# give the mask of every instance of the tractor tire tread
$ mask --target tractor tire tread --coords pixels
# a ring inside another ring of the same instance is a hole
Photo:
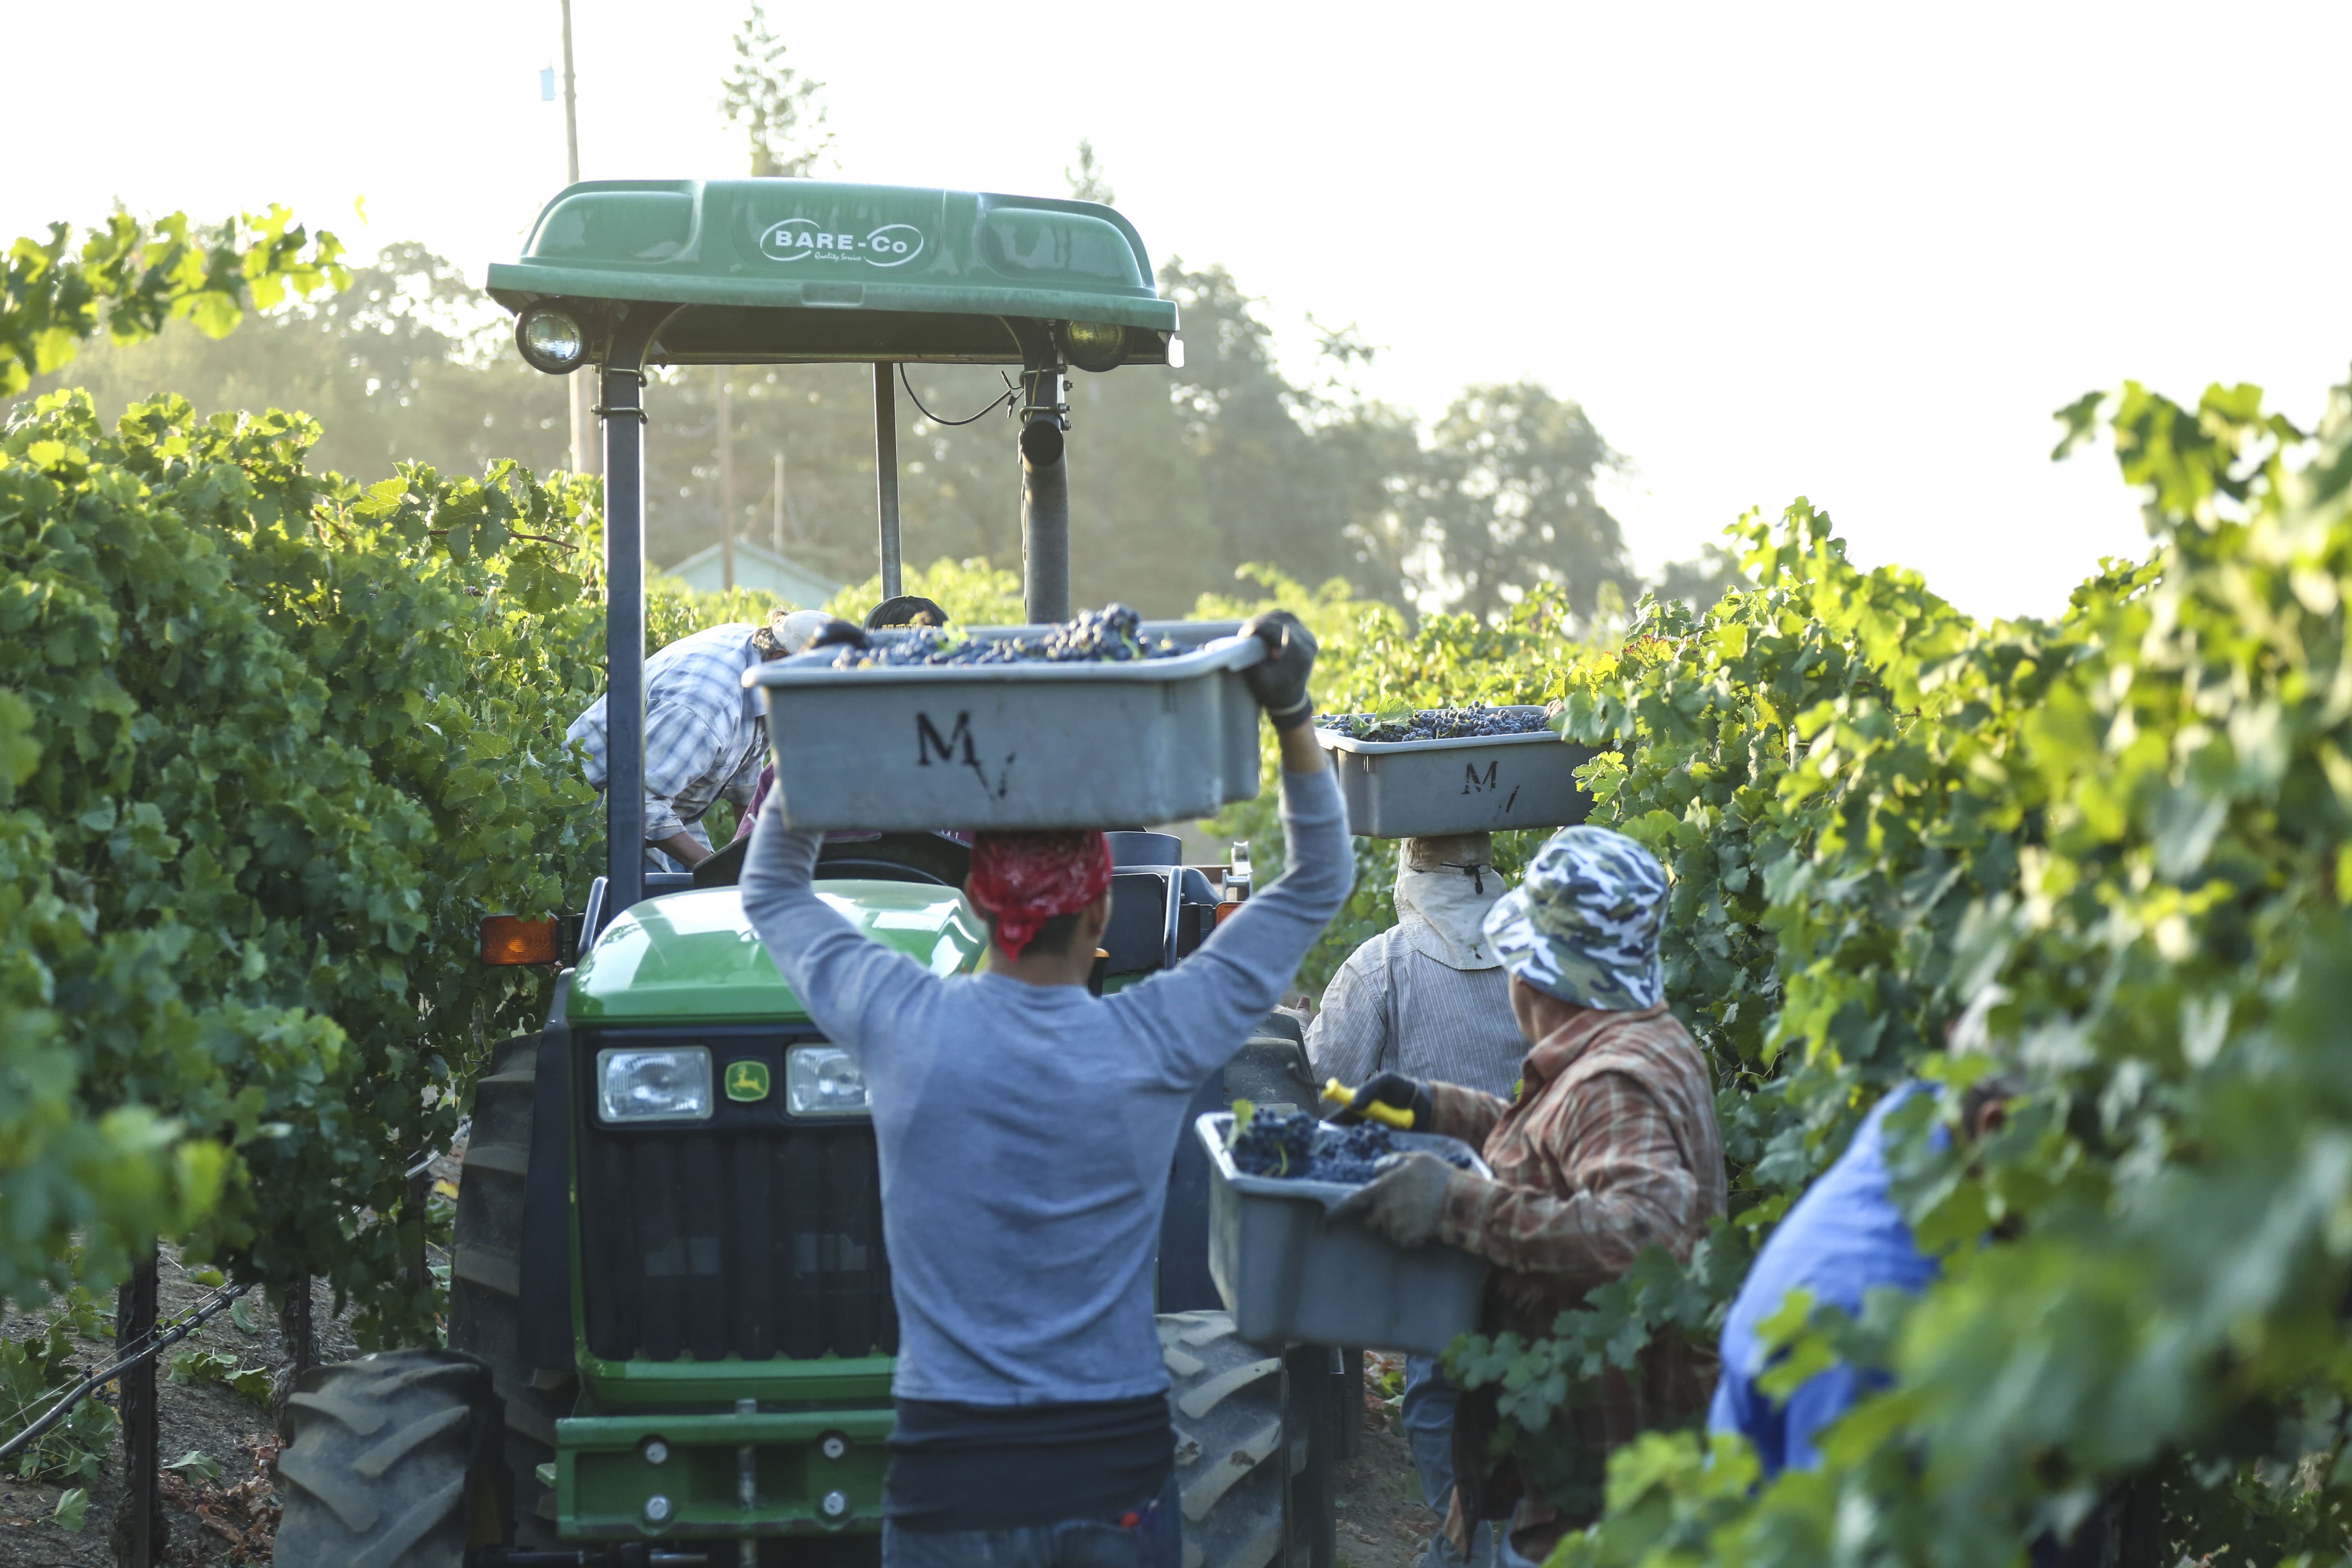
[[[347,1568],[460,1568],[467,1556],[476,1489],[499,1484],[485,1438],[497,1413],[488,1370],[469,1357],[438,1349],[400,1351],[319,1369],[313,1387],[288,1400],[294,1441],[278,1458],[278,1473],[284,1483],[283,1510],[274,1549],[279,1562],[345,1564]]]
[[[1286,1528],[1284,1507],[1286,1476],[1281,1360],[1239,1339],[1226,1312],[1163,1314],[1158,1321],[1159,1335],[1171,1374],[1170,1410],[1177,1447],[1176,1477],[1183,1516],[1186,1568],[1308,1568],[1283,1562]]]

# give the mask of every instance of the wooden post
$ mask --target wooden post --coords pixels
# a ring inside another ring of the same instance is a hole
[[[298,1281],[281,1304],[279,1315],[280,1331],[290,1363],[289,1390],[299,1390],[302,1376],[317,1363],[312,1309],[312,1281],[307,1277]]]
[[[735,543],[740,520],[732,453],[731,381],[728,366],[716,367],[719,378],[717,403],[717,452],[719,474],[719,525],[723,589],[732,591],[736,585]]]
[[[591,475],[602,472],[601,453],[592,405],[593,389],[592,374],[576,372],[567,377],[571,462],[572,472]],[[581,180],[577,129],[577,103],[570,0],[561,0],[568,183],[576,184]]]
[[[122,1429],[126,1491],[118,1514],[125,1568],[154,1568],[162,1562],[164,1542],[158,1487],[159,1445],[155,1360],[151,1358],[120,1375],[118,1409]],[[155,1330],[158,1314],[157,1273],[152,1251],[118,1293],[117,1353],[148,1339]]]
[[[427,1264],[427,1226],[429,1197],[434,1181],[429,1168],[408,1179],[405,1202],[406,1214],[399,1239],[403,1250],[402,1273],[412,1290],[420,1292],[429,1290],[432,1281]]]

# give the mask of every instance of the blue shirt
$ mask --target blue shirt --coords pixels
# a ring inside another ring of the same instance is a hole
[[[830,906],[810,878],[823,835],[786,829],[776,793],[761,814],[740,880],[744,909],[767,952],[828,1039],[856,1055],[869,1090],[879,1163],[885,1237],[901,1333],[892,1391],[901,1399],[997,1407],[1133,1400],[1164,1392],[1170,1380],[1154,1325],[1154,1268],[1171,1163],[1193,1092],[1229,1059],[1273,1005],[1347,895],[1354,869],[1345,810],[1332,770],[1282,776],[1282,818],[1290,858],[1287,873],[1234,913],[1181,965],[1100,999],[1080,985],[1038,986],[997,973],[942,976],[864,936]]]
[[[1708,1417],[1711,1432],[1744,1434],[1756,1446],[1766,1478],[1786,1468],[1812,1468],[1821,1461],[1814,1436],[1884,1380],[1842,1363],[1813,1375],[1781,1405],[1755,1386],[1771,1359],[1758,1339],[1758,1326],[1779,1311],[1790,1289],[1810,1289],[1816,1305],[1832,1304],[1859,1317],[1867,1292],[1885,1287],[1916,1292],[1937,1275],[1939,1264],[1918,1249],[1908,1224],[1890,1194],[1883,1123],[1896,1107],[1929,1087],[1915,1082],[1900,1086],[1874,1108],[1843,1155],[1801,1197],[1769,1238],[1733,1303],[1721,1340],[1722,1370]]]

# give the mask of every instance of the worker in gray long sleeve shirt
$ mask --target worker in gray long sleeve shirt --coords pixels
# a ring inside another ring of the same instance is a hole
[[[1491,835],[1479,833],[1402,840],[1395,891],[1398,924],[1361,944],[1330,982],[1306,1037],[1316,1072],[1357,1087],[1385,1074],[1466,1085],[1504,1098],[1511,1098],[1528,1047],[1510,1004],[1507,978],[1484,936],[1483,919],[1508,886],[1493,866]],[[1408,1356],[1401,1417],[1430,1510],[1443,1516],[1453,1490],[1452,1427],[1458,1392],[1444,1378],[1433,1357]],[[1465,1562],[1439,1530],[1429,1543],[1422,1568],[1460,1568]],[[1492,1531],[1480,1524],[1475,1536],[1469,1568],[1483,1568],[1492,1558]]]
[[[1306,683],[1315,645],[1297,620],[1278,611],[1249,623],[1270,656],[1244,677],[1278,731],[1289,873],[1236,912],[1179,967],[1099,999],[1085,984],[1109,909],[1109,850],[1099,834],[980,834],[967,891],[992,928],[985,972],[942,977],[864,937],[828,907],[811,883],[821,835],[787,830],[772,799],[755,831],[740,887],[751,922],[815,1024],[857,1058],[868,1085],[879,1155],[885,1232],[902,1334],[894,1386],[898,1416],[885,1500],[885,1568],[953,1568],[987,1562],[1086,1562],[1087,1531],[1134,1531],[1131,1560],[1143,1568],[1177,1568],[1181,1549],[1164,1366],[1153,1320],[1153,1272],[1168,1175],[1189,1100],[1272,1007],[1348,891],[1352,867],[1344,807],[1313,737]]]

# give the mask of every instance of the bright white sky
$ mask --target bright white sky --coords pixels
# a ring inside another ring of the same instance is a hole
[[[1155,256],[1224,264],[1267,303],[1295,372],[1312,369],[1305,317],[1357,327],[1384,352],[1364,385],[1428,415],[1466,382],[1534,377],[1582,402],[1635,470],[1612,499],[1643,566],[1690,553],[1745,509],[1806,495],[1831,510],[1861,563],[1904,562],[1973,612],[2053,614],[2101,552],[2137,552],[2145,535],[2105,457],[2050,465],[2053,407],[2131,376],[2189,398],[2211,379],[2253,380],[2305,423],[2352,359],[2352,210],[2339,189],[2352,7],[2342,4],[1852,5],[1312,5],[1280,0],[1185,8],[1005,7],[898,0],[889,5],[774,6],[771,16],[827,91],[845,178],[1061,195],[1077,138],[1089,135]],[[562,175],[562,108],[538,100],[538,69],[559,59],[556,0],[315,6],[264,24],[147,0],[118,0],[106,26],[131,46],[94,50],[79,8],[0,0],[0,37],[15,61],[75,62],[10,72],[10,115],[31,155],[0,172],[0,237],[101,216],[112,202],[205,216],[281,200],[359,248],[415,237],[479,272],[510,253]],[[713,109],[741,0],[576,0],[584,173],[589,176],[730,174],[744,154]]]

